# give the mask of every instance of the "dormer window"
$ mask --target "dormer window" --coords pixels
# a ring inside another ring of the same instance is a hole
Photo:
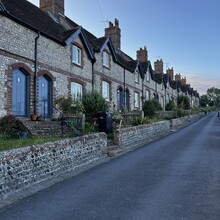
[[[76,64],[81,66],[81,61],[82,53],[81,48],[80,48],[75,45],[73,45],[72,50],[72,63]]]
[[[108,69],[109,67],[109,54],[107,52],[103,51],[103,66],[107,67]]]
[[[149,68],[146,72],[146,79],[149,83],[150,78],[149,73]]]
[[[137,69],[135,71],[135,82],[138,83],[139,83],[139,73]]]

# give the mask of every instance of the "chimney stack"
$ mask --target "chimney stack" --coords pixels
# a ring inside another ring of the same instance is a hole
[[[167,74],[172,81],[174,80],[174,73],[173,66],[172,68],[168,68],[167,70]]]
[[[109,27],[107,28],[105,28],[105,34],[106,38],[108,36],[110,37],[112,42],[115,49],[121,49],[121,29],[119,27],[119,20],[115,18],[115,22],[114,26],[112,22],[109,22]]]
[[[180,74],[176,74],[175,77],[175,81],[181,81],[181,75]]]
[[[141,49],[137,51],[136,54],[137,57],[137,61],[142,62],[148,62],[148,52],[146,46],[144,46],[144,49],[140,48]]]
[[[64,0],[40,0],[40,7],[43,11],[52,13],[54,16],[58,18],[60,13],[61,14],[64,15]]]
[[[186,77],[185,77],[181,79],[181,81],[182,85],[186,85]]]
[[[163,74],[163,63],[162,59],[155,61],[154,64],[154,68],[155,72],[159,74]]]

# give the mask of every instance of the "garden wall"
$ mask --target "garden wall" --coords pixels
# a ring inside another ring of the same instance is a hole
[[[176,119],[175,119],[164,121],[159,122],[151,124],[147,124],[139,126],[132,127],[120,129],[115,132],[114,141],[115,144],[120,146],[121,150],[125,152],[136,148],[142,146],[167,135],[174,131],[179,129],[199,119],[204,116],[204,113],[201,113],[197,115],[192,115]]]
[[[0,207],[13,202],[19,198],[25,197],[64,179],[107,160],[107,138],[105,133],[100,133],[69,139],[62,140],[52,143],[46,143],[42,145],[39,145],[12,150],[0,153]]]

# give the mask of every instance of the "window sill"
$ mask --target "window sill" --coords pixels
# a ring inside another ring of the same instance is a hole
[[[77,63],[72,62],[72,65],[82,68],[82,65]]]

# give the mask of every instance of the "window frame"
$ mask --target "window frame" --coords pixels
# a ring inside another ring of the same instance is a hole
[[[102,80],[102,96],[104,97],[106,101],[110,101],[110,83],[104,80]],[[103,96],[107,93],[107,97]],[[106,89],[106,91],[103,90]]]
[[[72,99],[74,102],[78,100],[81,100],[83,95],[83,85],[80,83],[73,81],[70,83],[70,92]],[[79,90],[77,89],[80,88],[80,92],[79,95],[80,93],[79,98],[77,94],[76,97],[72,95],[76,93],[71,91]],[[74,84],[76,87],[76,89],[73,89]]]
[[[103,66],[107,68],[110,68],[110,59],[109,54],[105,51],[104,50],[102,54],[103,58]]]
[[[140,106],[140,94],[138,92],[134,92],[134,106],[135,108],[139,108]]]
[[[147,101],[150,100],[150,92],[147,88],[145,92],[146,99]]]
[[[136,68],[135,71],[135,83],[139,84],[137,83],[139,83],[139,72]]]
[[[146,74],[146,81],[149,82],[150,82],[150,74],[149,69],[147,69]]]
[[[82,49],[76,45],[72,45],[72,63],[77,65],[80,66],[82,65]]]

